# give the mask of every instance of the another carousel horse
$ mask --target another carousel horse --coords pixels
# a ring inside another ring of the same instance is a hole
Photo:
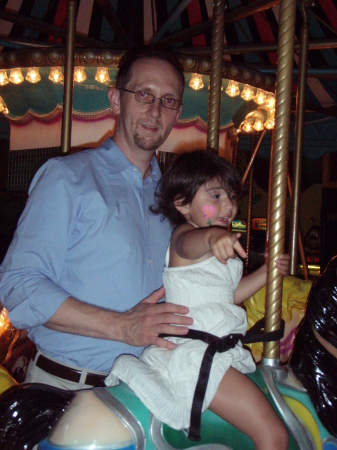
[[[282,307],[282,318],[285,323],[285,328],[284,335],[280,342],[280,362],[286,364],[293,348],[296,330],[305,313],[305,307],[310,289],[312,285],[312,281],[308,280],[303,280],[293,276],[285,276],[283,280]],[[256,322],[262,319],[265,315],[265,309],[266,287],[264,287],[244,302],[244,306],[247,312],[248,324],[249,329],[254,326]],[[262,360],[263,346],[262,342],[258,342],[253,344],[249,344],[251,352],[257,364]]]
[[[314,283],[309,293],[305,315],[298,328],[296,335],[293,352],[290,359],[289,366],[305,388],[313,404],[322,423],[333,436],[337,437],[337,255],[328,264],[324,272]]]

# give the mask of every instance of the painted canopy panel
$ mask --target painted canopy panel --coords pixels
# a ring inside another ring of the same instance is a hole
[[[34,84],[25,81],[19,85],[13,85],[11,82],[4,86],[0,86],[0,94],[4,99],[9,110],[8,118],[17,120],[29,113],[42,119],[48,121],[47,116],[51,114],[58,106],[62,106],[63,96],[63,84],[53,84],[48,78],[50,68],[40,68],[41,82]],[[101,84],[94,79],[96,68],[86,67],[87,80],[82,83],[74,83],[73,110],[78,113],[90,113],[97,116],[109,110],[110,106],[108,99],[108,84]],[[183,99],[184,108],[180,119],[190,119],[196,117],[200,117],[206,124],[207,118],[209,76],[203,74],[204,87],[196,92],[188,86],[192,74],[186,74],[186,87]],[[228,125],[232,120],[233,114],[241,108],[246,102],[240,98],[233,99],[224,94],[221,111],[221,125]],[[109,74],[112,81],[116,78],[117,69],[109,69]],[[227,86],[228,80],[223,80],[224,90]],[[23,68],[23,74],[27,73]]]

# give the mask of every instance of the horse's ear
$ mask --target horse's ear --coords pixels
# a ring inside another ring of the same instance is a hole
[[[22,448],[30,450],[48,436],[52,427],[59,417],[69,405],[75,395],[75,391],[67,391],[48,386],[41,384],[20,384],[12,387],[3,392],[0,397],[0,446],[1,450],[10,450]]]

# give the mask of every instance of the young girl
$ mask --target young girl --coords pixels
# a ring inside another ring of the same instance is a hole
[[[237,199],[241,190],[241,181],[237,172],[230,163],[210,152],[199,150],[179,155],[168,168],[162,178],[156,213],[162,213],[175,226],[168,251],[166,265],[163,276],[167,302],[188,306],[193,322],[191,329],[202,330],[220,337],[233,333],[245,334],[247,327],[246,313],[239,305],[263,286],[266,282],[267,273],[265,265],[246,277],[241,278],[243,265],[236,252],[243,258],[248,257],[238,241],[240,235],[231,233],[227,230],[237,213]],[[177,337],[168,337],[176,346],[172,351],[154,346],[146,348],[139,359],[129,355],[123,355],[116,360],[105,384],[113,384],[114,375],[128,384],[147,407],[158,419],[177,429],[189,427],[190,423],[192,403],[201,364],[207,345],[203,341]],[[239,342],[235,347],[224,352],[215,354],[203,403],[202,410],[208,408],[245,433],[253,440],[256,449],[287,449],[288,436],[286,429],[263,394],[245,374],[255,371],[255,365],[250,353]],[[282,274],[288,274],[289,256],[283,255],[276,264]]]

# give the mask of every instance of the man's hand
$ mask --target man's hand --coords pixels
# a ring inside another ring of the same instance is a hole
[[[151,294],[130,310],[122,314],[121,321],[124,323],[122,328],[124,335],[122,341],[134,346],[143,346],[154,345],[171,350],[177,346],[173,343],[158,336],[161,334],[175,334],[184,335],[188,333],[188,325],[192,325],[193,319],[185,316],[190,310],[186,307],[169,303],[157,303],[165,295],[165,289],[162,287]]]
[[[219,227],[212,227],[210,233],[209,244],[214,256],[218,259],[221,263],[226,264],[228,259],[237,257],[237,253],[243,258],[247,258],[247,254],[241,245],[239,241],[241,234],[239,233],[232,233]]]

